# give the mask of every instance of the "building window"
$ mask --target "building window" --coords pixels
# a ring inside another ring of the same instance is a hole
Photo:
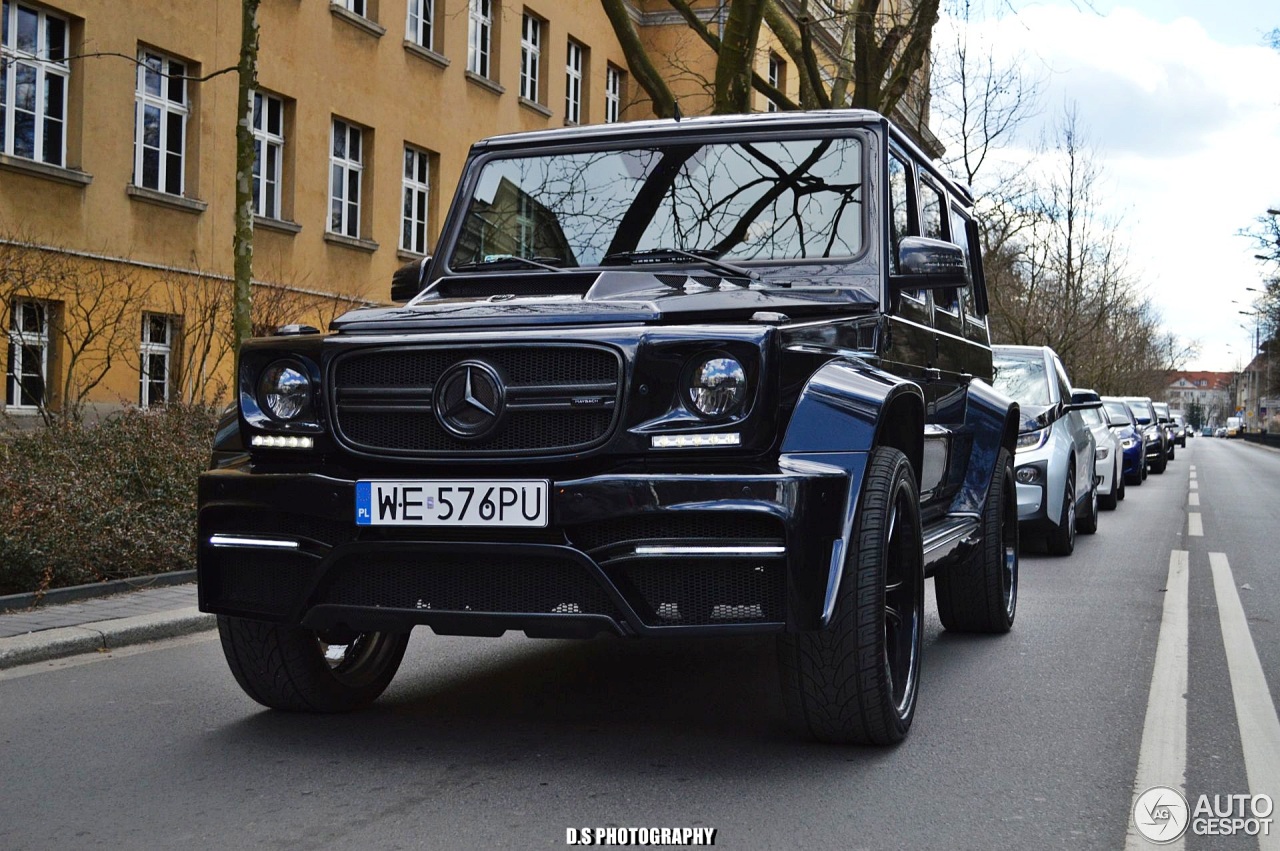
[[[137,186],[177,195],[183,194],[186,126],[189,111],[186,82],[187,66],[183,62],[153,51],[140,51],[138,62],[135,125],[135,157],[133,181]]]
[[[605,104],[605,123],[615,123],[620,121],[620,115],[622,96],[622,85],[623,71],[609,64],[606,69]]]
[[[18,409],[37,409],[45,404],[50,348],[49,317],[50,305],[46,302],[18,298],[12,303],[8,339],[8,367],[5,398],[7,407]]]
[[[365,17],[367,12],[366,0],[338,0],[340,6],[353,13],[360,16]]]
[[[284,140],[283,132],[284,106],[282,98],[255,91],[252,95],[252,127],[254,139],[255,157],[253,176],[254,211],[256,215],[273,219],[281,219],[281,182]]]
[[[156,314],[143,313],[142,320],[140,357],[140,390],[139,403],[142,408],[163,405],[169,401],[172,375],[172,352],[175,324],[172,317]]]
[[[492,0],[469,0],[469,8],[468,53],[467,70],[486,78],[490,76],[490,56],[492,29]]]
[[[770,54],[768,60],[768,83],[781,92],[785,85],[785,62],[775,54]],[[773,99],[769,99],[766,106],[767,112],[775,112],[779,111],[778,105]]]
[[[427,253],[428,207],[430,188],[430,154],[424,150],[406,145],[404,159],[401,248],[406,251],[422,255]]]
[[[328,230],[333,233],[355,238],[360,236],[360,217],[363,131],[359,128],[336,118],[333,122],[330,189],[331,212]]]
[[[434,0],[408,0],[408,20],[406,37],[410,41],[428,49],[434,49]]]
[[[539,83],[541,59],[541,43],[542,21],[535,16],[524,13],[522,26],[520,96],[531,101],[539,102]]]
[[[566,69],[566,123],[577,124],[581,122],[582,84],[583,79],[584,49],[579,43],[572,41],[568,41]]]
[[[4,1],[0,18],[3,36],[0,40],[0,153],[60,166],[65,164],[65,129],[70,71],[68,60],[68,21],[39,8]]]

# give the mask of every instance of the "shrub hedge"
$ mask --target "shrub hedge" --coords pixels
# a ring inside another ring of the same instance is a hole
[[[0,594],[36,591],[76,584],[194,568],[195,561],[196,476],[206,467],[218,415],[213,409],[175,405],[151,412],[129,409],[95,423],[63,422],[31,431],[9,433],[0,444]]]

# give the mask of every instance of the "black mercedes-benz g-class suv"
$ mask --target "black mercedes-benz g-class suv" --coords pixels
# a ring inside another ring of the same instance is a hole
[[[827,741],[893,744],[909,731],[918,693],[926,575],[935,574],[939,615],[948,630],[1004,633],[1014,622],[1018,577],[1018,521],[1012,459],[1019,418],[1016,406],[993,389],[985,290],[971,200],[880,114],[845,110],[614,124],[498,137],[474,145],[433,257],[399,277],[393,298],[408,304],[349,312],[324,335],[297,328],[246,343],[239,356],[237,409],[224,423],[199,490],[199,606],[216,614],[227,661],[244,691],[268,708],[334,712],[370,703],[389,685],[415,625],[446,634],[662,637],[776,633],[787,716],[804,733]]]

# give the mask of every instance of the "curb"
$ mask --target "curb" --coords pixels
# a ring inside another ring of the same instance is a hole
[[[182,636],[215,628],[216,616],[190,608],[94,622],[74,627],[64,627],[0,639],[0,670],[74,655],[110,650],[141,643]]]
[[[42,593],[30,592],[4,596],[0,596],[0,613],[98,598],[126,592],[190,583],[196,581],[196,570],[187,570],[57,588],[50,589]]]

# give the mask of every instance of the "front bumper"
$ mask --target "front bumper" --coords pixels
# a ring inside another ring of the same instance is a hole
[[[246,465],[210,471],[201,476],[198,551],[199,604],[202,611],[324,629],[405,631],[419,624],[447,634],[496,635],[513,628],[535,636],[583,637],[599,633],[642,635],[752,632],[818,628],[835,542],[842,534],[851,474],[840,468],[805,463],[758,474],[605,475],[551,483],[551,526],[534,530],[513,529],[359,526],[355,525],[355,481],[316,474],[253,473]]]
[[[1123,471],[1124,475],[1132,477],[1141,475],[1145,461],[1144,458],[1144,450],[1141,443],[1135,443],[1132,447],[1123,450]]]

